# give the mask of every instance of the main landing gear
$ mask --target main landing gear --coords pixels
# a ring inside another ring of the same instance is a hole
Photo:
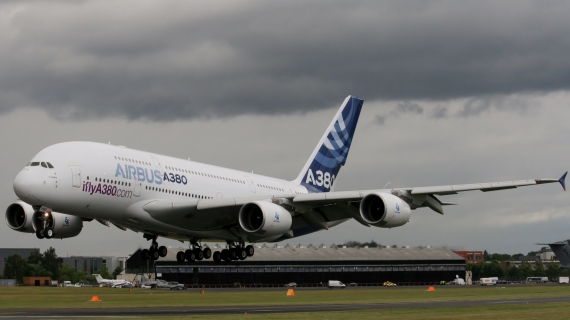
[[[166,256],[168,251],[166,247],[164,246],[160,246],[159,248],[157,241],[156,242],[157,236],[145,234],[144,238],[148,240],[152,240],[152,243],[149,249],[143,249],[141,252],[141,256],[142,260],[156,260],[160,257],[164,257]]]
[[[244,260],[248,257],[254,256],[255,250],[252,245],[245,246],[245,242],[241,241],[237,244],[231,241],[227,241],[227,249],[223,249],[221,252],[219,251],[214,252],[213,258],[214,262],[218,263],[222,261],[229,262],[233,260]]]
[[[203,248],[202,246],[198,241],[193,239],[189,242],[191,242],[190,248],[184,251],[179,251],[176,256],[178,262],[183,263],[184,261],[193,262],[197,260],[210,259],[212,255],[212,251],[209,247]]]

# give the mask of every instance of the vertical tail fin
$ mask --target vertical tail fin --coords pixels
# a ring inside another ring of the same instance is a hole
[[[294,181],[306,187],[309,192],[327,192],[333,190],[334,181],[338,175],[340,168],[346,163],[346,159],[349,151],[356,127],[363,103],[363,100],[353,96],[348,96],[345,100],[308,160],[299,175]]]
[[[96,279],[98,283],[101,283],[101,279],[102,280],[104,279],[99,275],[101,274],[93,274],[91,275],[95,276]]]
[[[556,256],[559,261],[560,261],[561,267],[568,269],[570,269],[570,248],[569,241],[558,241],[560,242],[550,243],[548,244]]]

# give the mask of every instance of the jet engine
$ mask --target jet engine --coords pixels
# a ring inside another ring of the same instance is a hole
[[[273,203],[260,201],[255,201],[242,206],[239,213],[239,222],[241,227],[247,232],[269,237],[271,236],[283,234],[290,230],[292,223],[292,217],[289,211],[280,206]]]
[[[377,193],[373,194],[369,194],[363,198],[360,204],[360,215],[368,224],[378,227],[385,228],[389,228],[401,226],[405,224],[409,221],[411,214],[410,206],[400,198],[388,193]]]
[[[18,201],[8,206],[5,213],[6,222],[11,229],[21,232],[31,233],[35,233],[32,222],[32,215],[35,213],[32,207],[24,202]]]
[[[6,209],[6,221],[9,227],[14,230],[27,233],[35,233],[40,238],[68,238],[77,236],[81,231],[83,226],[83,222],[81,217],[74,216],[57,212],[44,212],[36,211],[28,204],[20,201],[12,204]]]

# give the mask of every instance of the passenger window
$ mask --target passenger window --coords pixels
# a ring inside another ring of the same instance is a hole
[[[30,166],[39,166],[40,163],[38,162],[32,162]]]

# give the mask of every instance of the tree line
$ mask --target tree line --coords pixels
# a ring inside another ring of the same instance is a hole
[[[518,265],[512,264],[508,265],[497,260],[494,260],[490,262],[481,261],[475,264],[469,262],[466,266],[467,271],[472,271],[472,279],[477,280],[481,278],[492,277],[497,277],[504,280],[511,281],[524,281],[528,277],[547,277],[553,281],[561,276],[570,276],[569,270],[561,268],[559,262],[551,262],[545,265],[539,258],[532,263],[528,261],[523,261]]]
[[[88,274],[86,270],[78,270],[66,264],[63,264],[63,259],[58,257],[53,246],[41,253],[39,250],[34,250],[27,259],[18,254],[11,255],[6,260],[4,271],[3,278],[8,279],[16,279],[17,283],[23,283],[23,277],[35,276],[40,277],[51,277],[52,280],[58,280],[58,282],[69,281],[76,283],[82,282],[84,283],[95,284],[96,280],[94,276]],[[105,265],[102,265],[100,269],[94,273],[99,274],[106,279],[115,279],[123,270],[118,266],[111,274]]]

